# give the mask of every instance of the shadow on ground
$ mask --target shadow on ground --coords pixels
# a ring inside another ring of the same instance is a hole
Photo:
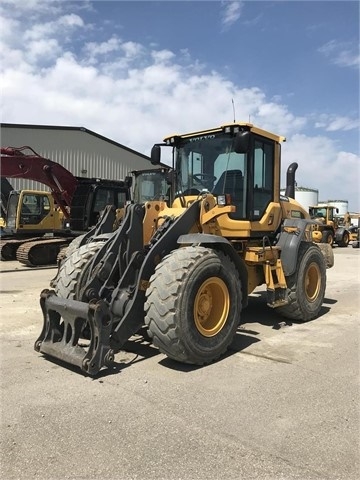
[[[216,361],[220,361],[227,357],[239,352],[243,352],[252,345],[261,341],[261,330],[260,326],[274,330],[280,330],[285,327],[289,327],[303,323],[300,321],[288,320],[280,315],[277,310],[267,306],[266,299],[266,291],[259,291],[249,296],[249,300],[247,308],[242,312],[241,319],[241,323],[238,329],[231,345],[226,353]],[[141,330],[139,335],[135,335],[128,340],[117,354],[114,362],[112,366],[102,370],[98,374],[91,378],[98,380],[110,375],[116,374],[136,363],[143,361],[160,354],[159,350],[153,346],[145,330]],[[197,366],[180,363],[167,357],[162,358],[158,361],[162,366],[179,371],[186,372],[191,372],[201,368],[206,368],[206,366]],[[66,368],[85,377],[90,377],[86,373],[82,371],[77,367],[49,357],[45,357],[51,362]],[[316,320],[326,314],[330,309],[329,305],[335,304],[337,300],[325,298],[319,316],[307,323],[317,322]],[[131,354],[134,357],[122,359],[127,354]],[[121,359],[117,362],[117,358]]]

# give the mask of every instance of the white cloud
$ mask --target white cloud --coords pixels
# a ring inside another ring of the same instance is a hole
[[[77,27],[83,27],[84,23],[81,17],[72,13],[71,15],[64,15],[57,18],[56,20],[42,23],[37,23],[31,26],[31,28],[27,29],[22,36],[25,41],[30,40],[35,40],[55,37],[57,35],[61,35],[62,37],[66,34],[68,30],[73,29]],[[25,46],[26,49],[26,43]]]
[[[4,10],[11,11],[11,15],[18,18],[24,15],[26,16],[31,15],[32,18],[45,14],[51,14],[55,15],[59,14],[62,10],[61,2],[57,1],[31,0],[22,1],[16,0],[2,0],[2,6],[1,4],[0,14]]]
[[[288,137],[284,147],[284,171],[291,161],[299,162],[298,183],[308,187],[319,188],[322,197],[344,197],[353,202],[353,209],[360,209],[359,201],[356,197],[359,157],[352,152],[338,151],[336,142],[325,136],[306,136],[307,117],[297,115],[278,97],[268,98],[264,91],[257,87],[241,88],[216,71],[210,71],[191,56],[190,51],[175,52],[122,39],[110,32],[108,38],[98,42],[88,41],[85,34],[89,27],[80,16],[62,10],[47,21],[20,25],[20,20],[6,18],[4,24],[9,26],[0,39],[2,94],[2,122],[14,123],[83,126],[149,156],[152,145],[168,134],[208,128],[233,120],[233,98],[237,120],[250,121],[265,129]],[[339,130],[346,131],[356,127],[352,118],[332,115],[319,115],[316,127],[332,132]],[[77,50],[71,49],[73,39],[77,41]],[[59,2],[65,7],[69,2]]]
[[[70,15],[65,15],[59,18],[58,24],[67,27],[76,27],[74,26],[80,27],[84,26],[84,23],[81,17],[77,15],[73,14],[68,14]]]
[[[39,39],[39,40],[28,42],[28,48],[27,59],[30,63],[34,63],[38,61],[44,61],[45,58],[47,62],[52,59],[56,58],[57,55],[61,53],[62,50],[56,39]]]
[[[322,114],[318,118],[318,119],[315,123],[315,128],[321,128],[327,131],[332,132],[341,130],[346,131],[357,129],[359,129],[360,125],[359,119],[356,119],[349,117],[332,115]]]
[[[5,15],[0,16],[0,24],[3,34],[0,39],[0,49],[2,52],[0,59],[5,67],[13,66],[14,61],[9,52],[13,51],[17,57],[21,59],[35,70],[49,64],[57,58],[64,50],[64,42],[71,34],[79,29],[84,27],[84,22],[80,16],[73,14],[58,15],[54,20],[31,22],[23,24],[20,19],[7,18]]]
[[[340,42],[335,40],[331,40],[319,48],[318,51],[324,55],[329,58],[332,63],[341,67],[355,67],[359,68],[360,64],[359,45],[357,41],[353,43],[347,42]]]
[[[256,119],[259,124],[263,125],[263,128],[271,130],[271,126],[273,123],[272,119],[275,118],[277,125],[279,131],[283,132],[282,135],[287,135],[300,130],[306,125],[306,121],[305,117],[297,117],[289,111],[287,106],[271,102],[264,101],[259,107],[258,112],[255,112],[254,118]]]
[[[350,209],[358,211],[360,199],[359,194],[358,181],[360,173],[360,156],[349,152],[339,151],[337,147],[336,142],[324,136],[318,136],[312,137],[302,134],[294,134],[283,146],[282,185],[285,185],[286,174],[286,170],[289,164],[293,162],[297,162],[299,167],[296,173],[298,187],[315,188],[319,190],[319,196],[323,200],[338,198],[339,199],[348,199]]]
[[[90,0],[41,0],[2,0],[0,4],[0,15],[9,14],[14,18],[22,18],[29,23],[36,22],[36,20],[45,16],[60,16],[69,10],[80,12],[83,11],[93,11],[94,9]]]
[[[158,51],[153,50],[151,53],[152,58],[154,59],[155,63],[165,63],[169,61],[170,60],[174,59],[175,55],[174,53],[168,50],[164,50]]]
[[[116,37],[112,37],[104,42],[99,43],[93,42],[89,42],[84,45],[83,51],[88,63],[98,63],[98,56],[102,61],[105,54],[106,55],[120,50],[121,46],[121,40]]]
[[[224,10],[222,16],[222,25],[226,28],[230,27],[233,24],[241,17],[242,9],[243,11],[244,2],[239,0],[234,0],[236,1],[223,1],[222,3],[224,6]]]

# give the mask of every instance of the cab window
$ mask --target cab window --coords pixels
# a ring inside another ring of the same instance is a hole
[[[21,210],[21,222],[25,224],[35,224],[39,223],[49,214],[50,210],[50,203],[49,199],[47,195],[43,195],[25,194],[23,198]]]
[[[272,201],[273,195],[273,180],[274,148],[273,144],[265,141],[255,140],[254,147],[254,167],[253,190],[253,218],[256,219],[262,216],[268,204]]]

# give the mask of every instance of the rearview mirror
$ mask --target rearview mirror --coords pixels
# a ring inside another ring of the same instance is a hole
[[[125,185],[127,188],[131,188],[133,179],[131,176],[126,176],[124,181]]]
[[[161,153],[161,149],[159,145],[157,144],[156,144],[152,147],[151,154],[151,162],[153,165],[157,165],[160,164]]]
[[[242,132],[238,132],[235,138],[234,139],[234,151],[237,153],[244,153],[244,154],[248,152],[250,144],[250,132],[248,131],[244,131]]]

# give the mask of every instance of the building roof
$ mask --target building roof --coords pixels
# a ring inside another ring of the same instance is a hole
[[[147,160],[150,160],[150,157],[132,149],[110,139],[97,133],[90,130],[84,127],[66,126],[42,125],[20,124],[5,123],[1,123],[1,127],[10,128],[38,129],[41,130],[51,130],[74,131],[78,131],[86,133],[118,147],[142,157]]]

